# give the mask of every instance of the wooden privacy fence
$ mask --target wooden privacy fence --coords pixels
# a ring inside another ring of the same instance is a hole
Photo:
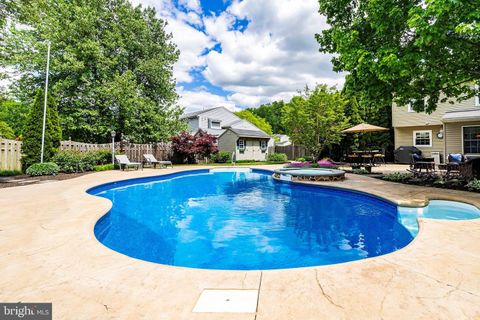
[[[287,154],[287,158],[290,160],[295,160],[296,158],[303,157],[307,156],[308,154],[305,148],[305,147],[291,144],[293,145],[285,146],[275,146],[275,152],[278,153],[283,153]]]
[[[0,170],[22,170],[21,159],[21,147],[22,143],[19,141],[4,139],[0,139]]]
[[[115,152],[118,153],[126,154],[130,161],[140,162],[144,160],[143,155],[146,154],[153,154],[157,160],[161,161],[164,160],[169,160],[172,158],[173,152],[170,144],[165,143],[138,144],[121,142],[115,142]],[[62,141],[60,149],[63,150],[73,150],[83,152],[102,149],[112,150],[112,143],[104,144],[94,144],[71,141]]]
[[[144,160],[143,158],[143,154],[153,154],[158,161],[171,160],[173,153],[170,143],[135,144],[131,143],[117,142],[115,144],[115,152],[126,154],[131,161],[139,162]],[[0,139],[0,170],[22,170],[21,159],[21,150],[22,142],[13,140]],[[84,152],[103,149],[112,150],[112,144],[94,144],[71,141],[61,141],[60,150],[73,150],[81,152]]]

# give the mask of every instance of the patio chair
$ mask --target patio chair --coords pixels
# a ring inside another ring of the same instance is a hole
[[[433,158],[423,158],[414,152],[412,155],[411,153],[411,160],[410,167],[406,170],[414,174],[414,177],[418,177],[416,178],[422,177],[426,178],[435,176],[435,163]]]
[[[151,154],[146,154],[142,155],[144,156],[146,163],[154,166],[155,169],[157,164],[162,168],[165,168],[169,166],[173,168],[172,162],[170,161],[159,161]]]
[[[115,155],[115,158],[119,165],[121,170],[125,170],[125,168],[132,167],[136,167],[137,171],[139,168],[143,169],[142,164],[137,162],[131,162],[126,155]],[[122,168],[123,165],[123,169]]]
[[[385,150],[386,149],[382,148],[377,152],[373,154],[374,159],[374,163],[379,164],[385,164]]]
[[[459,177],[460,173],[460,168],[467,162],[467,158],[462,154],[458,153],[450,153],[447,158],[447,162],[444,164],[439,165],[439,169],[440,168],[445,171],[444,176],[444,177],[448,179],[451,178],[455,178]]]

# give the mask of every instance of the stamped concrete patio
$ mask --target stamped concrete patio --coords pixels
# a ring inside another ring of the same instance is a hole
[[[182,268],[156,264],[130,258],[107,248],[97,241],[93,233],[95,222],[111,208],[108,200],[86,194],[84,190],[102,183],[123,179],[169,173],[186,169],[179,167],[171,169],[123,172],[113,171],[96,173],[69,180],[10,188],[0,190],[0,275],[0,302],[52,302],[54,319],[330,319],[480,319],[480,219],[466,221],[420,220],[420,232],[414,241],[403,249],[390,254],[369,259],[335,265],[270,271],[217,271]],[[430,199],[448,199],[467,202],[480,208],[480,194],[397,184],[355,175],[347,175],[346,181],[330,183],[336,186],[369,192],[403,205],[423,205]],[[257,313],[191,313],[203,289],[213,289],[259,289]]]

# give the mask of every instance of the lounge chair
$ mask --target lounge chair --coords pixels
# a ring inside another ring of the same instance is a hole
[[[130,161],[126,155],[115,155],[115,158],[119,165],[121,170],[123,165],[123,170],[125,170],[125,168],[132,167],[136,167],[137,171],[140,167],[141,168],[143,169],[142,164],[137,162],[130,162]]]
[[[142,155],[144,156],[146,163],[154,166],[155,169],[157,164],[162,168],[165,168],[169,166],[173,168],[172,162],[170,161],[159,161],[151,154],[146,154]]]

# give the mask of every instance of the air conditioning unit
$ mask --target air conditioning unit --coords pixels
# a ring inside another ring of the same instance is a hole
[[[441,153],[439,152],[431,152],[430,154],[432,159],[433,158],[436,165],[441,164]]]

